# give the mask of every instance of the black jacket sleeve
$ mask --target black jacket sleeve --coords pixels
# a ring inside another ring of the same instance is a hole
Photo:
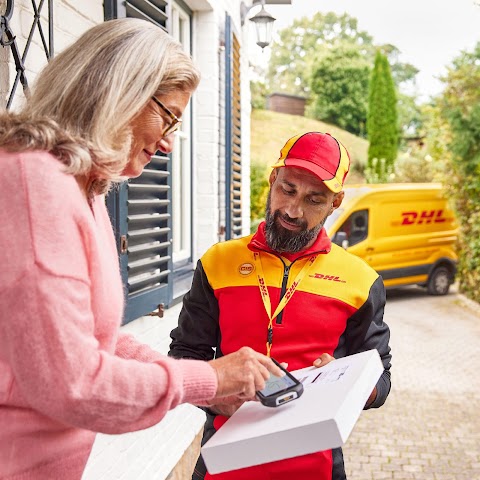
[[[350,355],[377,348],[384,367],[384,371],[376,385],[377,389],[377,395],[374,401],[366,408],[377,408],[383,405],[390,391],[391,385],[390,363],[391,357],[389,344],[390,336],[390,331],[388,326],[384,323],[383,318],[386,299],[385,289],[382,278],[379,276],[372,286],[370,290],[368,299],[356,313],[349,318],[345,336],[346,355]]]
[[[218,347],[220,340],[218,303],[204,270],[200,259],[194,274],[191,290],[184,296],[182,309],[179,316],[179,323],[177,328],[173,329],[170,335],[172,339],[168,355],[177,358],[186,358],[204,360],[208,361],[220,355]]]

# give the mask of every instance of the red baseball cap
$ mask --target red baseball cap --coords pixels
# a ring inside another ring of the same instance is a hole
[[[346,149],[341,143],[328,133],[313,132],[309,132],[292,137],[288,140],[280,152],[280,157],[273,168],[288,167],[299,167],[307,170],[319,177],[332,192],[337,193],[342,190],[345,179],[350,167],[350,160],[349,155]]]

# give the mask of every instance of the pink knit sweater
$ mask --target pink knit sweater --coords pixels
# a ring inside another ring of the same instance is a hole
[[[62,171],[62,166],[52,155],[42,152],[10,154],[0,151],[0,480],[80,478],[97,432],[115,434],[147,428],[159,422],[168,410],[184,402],[201,403],[213,397],[217,387],[216,375],[212,367],[205,362],[167,358],[119,331],[123,305],[122,286],[113,234],[103,197],[97,197],[91,210],[75,179]]]

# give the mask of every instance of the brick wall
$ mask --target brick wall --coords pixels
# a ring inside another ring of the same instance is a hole
[[[196,12],[194,20],[195,30],[193,58],[203,75],[195,96],[195,143],[193,172],[194,170],[194,210],[193,214],[194,224],[194,257],[198,258],[213,244],[219,241],[218,235],[219,221],[219,209],[213,207],[219,204],[219,151],[220,135],[219,131],[220,123],[219,94],[220,90],[219,75],[219,61],[218,57],[220,45],[220,21],[215,11],[208,11]]]
[[[103,20],[103,0],[84,0],[77,2],[62,0],[54,0],[53,5],[54,33],[54,52],[59,52],[71,43],[85,31]],[[33,8],[30,0],[17,0],[14,4],[13,14],[10,24],[15,36],[21,56],[25,49],[27,39],[34,20]],[[37,74],[46,64],[47,60],[38,30],[36,29],[25,60],[26,74],[29,85],[33,84]],[[9,48],[1,48],[0,65],[0,102],[2,106],[6,105],[16,74],[13,58]],[[41,11],[41,22],[46,41],[48,45],[48,13],[47,2],[45,2]],[[12,109],[18,108],[25,99],[21,83],[16,90],[16,94],[12,105]],[[6,0],[0,0],[0,6],[6,5]]]
[[[193,57],[202,74],[202,79],[195,95],[194,112],[194,189],[193,193],[194,205],[194,260],[198,259],[211,245],[223,239],[219,232],[219,227],[225,223],[225,215],[224,211],[225,201],[224,179],[225,173],[225,128],[221,118],[224,113],[224,86],[223,58],[224,52],[222,44],[225,22],[225,10],[231,14],[234,27],[240,41],[246,45],[246,39],[241,37],[240,22],[240,0],[206,0],[210,6],[210,10],[197,11],[194,15],[194,46]],[[242,71],[242,199],[242,215],[243,233],[248,235],[250,222],[250,205],[249,198],[250,184],[249,177],[250,155],[250,91],[249,87],[247,49],[242,47],[241,57]]]

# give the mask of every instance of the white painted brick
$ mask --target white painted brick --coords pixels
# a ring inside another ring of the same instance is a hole
[[[218,242],[218,231],[219,219],[218,215],[208,217],[204,216],[207,217],[203,219],[201,223],[198,224],[199,230],[197,235],[197,239],[199,250],[203,253],[214,244]]]
[[[27,79],[30,86],[33,85],[35,79],[38,74],[47,64],[48,60],[43,48],[38,45],[32,43],[31,45],[25,61],[25,66],[27,70]]]
[[[202,205],[198,209],[201,218],[198,219],[198,225],[202,228],[202,232],[198,232],[199,234],[203,233],[204,234],[208,232],[205,227],[216,227],[218,218],[218,209],[211,209],[212,202],[218,201],[218,195],[209,195],[202,198]],[[210,206],[208,205],[210,201]]]
[[[213,245],[219,242],[221,240],[218,237],[214,238],[210,238],[206,239],[202,242],[200,238],[198,243],[199,245],[198,255],[200,257],[205,254],[206,251]]]
[[[218,114],[207,116],[205,115],[198,119],[198,123],[202,126],[197,130],[195,139],[197,143],[196,149],[197,157],[204,155],[210,155],[218,152],[219,145],[219,128],[220,120]],[[201,169],[204,165],[200,165]]]
[[[98,23],[103,22],[104,16],[103,5],[102,1],[96,0],[83,0],[81,1],[64,1],[65,6],[69,8],[78,15],[82,16],[86,19],[91,21],[94,23]]]
[[[208,216],[208,210],[205,210],[202,212],[203,216],[202,221],[198,223],[199,231],[197,237],[199,243],[210,242],[210,244],[203,245],[203,251],[209,248],[212,244],[216,242],[218,231],[218,214]]]
[[[55,25],[57,29],[67,31],[77,38],[81,36],[84,32],[104,19],[102,18],[96,22],[91,19],[87,19],[69,6],[62,2],[56,3],[55,15]]]
[[[202,209],[201,207],[199,210],[199,214],[202,218],[198,222],[197,226],[200,228],[197,234],[199,241],[203,238],[206,238],[210,236],[215,236],[217,235],[219,215],[217,210],[213,213],[211,208],[209,209],[207,205]]]
[[[12,18],[12,24],[18,24],[14,27],[14,32],[17,38],[17,43],[21,49],[22,55],[34,20],[34,12],[32,7],[28,8],[18,8],[16,5],[14,9],[14,14]],[[42,20],[42,27],[47,43],[48,41],[48,24]],[[40,41],[40,37],[38,32],[38,28],[36,25],[34,32],[34,39]],[[46,8],[42,9],[42,13]]]
[[[218,191],[218,187],[217,183],[218,179],[218,171],[216,171],[217,165],[216,163],[211,163],[208,161],[211,154],[213,157],[218,152],[211,152],[209,156],[208,152],[202,155],[198,155],[199,166],[201,164],[201,169],[197,170],[195,177],[197,185],[197,195],[203,193],[208,194],[213,193]]]
[[[212,202],[216,200],[216,196],[211,195],[201,198],[203,205],[199,206],[199,210],[201,213],[201,217],[198,221],[198,225],[202,226],[202,227],[206,226],[211,225],[211,220],[217,218],[217,213],[211,208]]]
[[[216,130],[210,126],[206,125],[202,128],[198,128],[197,130],[197,134],[196,138],[199,142],[206,143],[213,138],[216,138],[218,135],[218,129]],[[213,118],[209,120],[215,120],[214,116]],[[209,121],[207,120],[205,122]]]
[[[82,2],[82,9],[88,8],[91,12],[86,11],[81,15],[64,1],[55,1],[53,9],[54,27],[54,49],[56,54],[69,45],[83,32],[97,23],[103,21],[103,4],[101,0],[90,0]],[[18,0],[15,4],[11,25],[14,32],[21,55],[24,51],[27,39],[33,23],[34,14],[31,2],[27,0]],[[26,68],[29,85],[33,84],[36,77],[47,61],[37,26],[35,28],[30,47],[26,57]],[[48,10],[46,2],[41,11],[41,22],[45,38],[48,46]],[[23,99],[23,94],[19,94],[15,99],[13,109],[18,108],[19,104]],[[10,90],[15,74],[10,77],[8,88]],[[13,59],[10,54],[10,61],[11,69],[14,68]]]
[[[204,77],[202,80],[203,84],[199,88],[196,95],[196,104],[197,112],[198,116],[218,116],[218,83],[216,83],[214,78],[209,79]],[[214,104],[217,107],[213,107]]]
[[[60,53],[64,49],[71,45],[77,38],[70,32],[65,30],[57,29],[55,32],[55,37],[54,44],[55,54]]]
[[[0,48],[0,101],[2,105],[5,105],[8,99],[10,92],[10,84],[11,72],[10,74],[11,66],[9,63],[10,55],[10,49]]]
[[[198,204],[198,208],[206,207],[211,209],[213,204],[208,205],[207,203],[215,196],[211,194],[216,194],[218,190],[218,184],[211,179],[206,179],[208,180],[203,180],[198,182],[198,190],[197,190],[199,197]],[[202,197],[203,194],[206,197]]]

